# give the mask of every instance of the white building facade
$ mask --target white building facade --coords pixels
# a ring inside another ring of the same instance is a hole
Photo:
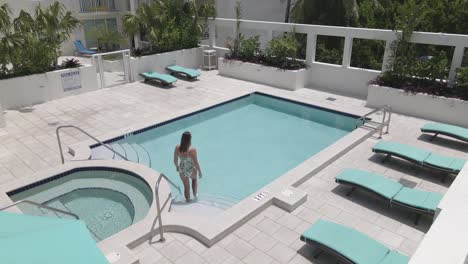
[[[132,13],[132,10],[136,10],[137,6],[136,0],[39,0],[35,1],[25,0],[2,0],[2,3],[6,2],[10,8],[15,18],[22,9],[32,14],[37,5],[41,5],[45,6],[57,1],[62,3],[66,9],[72,11],[75,17],[80,20],[81,24],[80,28],[76,30],[69,40],[62,45],[62,51],[63,55],[73,55],[76,50],[72,41],[80,40],[86,48],[98,48],[99,45],[97,37],[101,35],[101,31],[113,32],[117,32],[120,37],[120,41],[111,47],[107,46],[104,48],[111,49],[121,49],[130,47],[130,39],[123,34],[121,18],[123,15]]]
[[[265,21],[274,22],[285,22],[285,14],[288,0],[241,0],[242,19],[249,20]],[[236,18],[235,10],[236,4],[236,0],[216,0],[217,17],[222,18]],[[296,0],[291,0],[291,4],[292,6]]]

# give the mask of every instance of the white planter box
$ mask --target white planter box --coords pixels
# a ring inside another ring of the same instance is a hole
[[[0,103],[4,109],[14,109],[41,103],[47,101],[92,91],[97,90],[98,88],[97,76],[95,67],[91,65],[87,65],[78,68],[66,69],[38,74],[31,75],[0,80]],[[62,79],[63,74],[78,72],[77,76],[76,87],[77,88],[64,90],[64,85]]]
[[[152,71],[162,73],[168,72],[164,69],[168,66],[174,65],[176,64],[185,67],[197,69],[202,65],[203,59],[203,48],[199,47],[197,48],[187,49],[163,53],[139,57],[131,57],[130,60],[131,76],[130,81],[140,81],[144,79],[138,74],[145,72]]]
[[[305,69],[295,70],[282,70],[278,68],[251,63],[232,60],[226,60],[223,58],[219,58],[218,65],[218,70],[220,75],[267,85],[290,90],[295,90],[304,87],[304,78],[306,70]]]
[[[368,89],[367,106],[375,108],[385,105],[390,105],[393,111],[397,113],[408,115],[435,121],[445,123],[468,127],[468,102],[457,99],[442,97],[437,97],[425,94],[416,94],[406,93],[402,90],[374,85],[369,85]]]

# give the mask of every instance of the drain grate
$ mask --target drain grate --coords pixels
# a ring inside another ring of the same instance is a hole
[[[337,99],[333,97],[327,97],[326,100],[330,101],[334,101]]]

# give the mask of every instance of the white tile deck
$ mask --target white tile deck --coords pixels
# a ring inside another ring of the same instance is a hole
[[[445,193],[452,180],[442,183],[438,174],[397,159],[391,159],[383,165],[380,161],[382,157],[373,154],[370,149],[378,140],[371,137],[298,187],[308,193],[308,201],[290,213],[273,206],[268,208],[236,231],[210,248],[185,235],[167,233],[165,244],[145,242],[132,251],[140,258],[140,263],[328,263],[334,263],[330,256],[321,255],[318,261],[312,258],[313,249],[299,240],[300,234],[318,218],[329,219],[353,227],[390,247],[408,255],[412,255],[430,225],[431,220],[423,216],[418,227],[413,224],[413,215],[406,212],[388,208],[385,204],[358,191],[346,198],[347,189],[336,184],[333,179],[343,168],[359,168],[379,173],[413,187],[436,192]],[[314,104],[337,106],[344,109],[358,108],[362,111],[366,101],[309,89],[303,89],[293,92],[270,88],[255,84],[221,77],[214,71],[203,73],[200,82],[179,81],[175,88],[161,88],[140,83],[133,83],[61,99],[22,109],[7,111],[6,116],[7,127],[0,130],[0,184],[27,176],[34,172],[61,164],[54,132],[57,125],[74,124],[97,136],[130,127],[134,124],[196,106],[203,102],[229,98],[255,89],[293,96]],[[393,114],[390,133],[383,138],[418,146],[446,155],[461,157],[467,153],[466,144],[440,137],[432,142],[428,142],[429,137],[420,133],[419,128],[426,120]],[[66,145],[74,144],[87,138],[74,131],[66,131],[63,138]],[[338,99],[332,102],[324,99],[330,96]]]

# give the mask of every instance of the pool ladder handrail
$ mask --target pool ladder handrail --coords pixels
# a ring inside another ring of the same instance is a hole
[[[92,139],[109,150],[115,154],[128,161],[128,159],[119,153],[114,150],[109,146],[87,132],[79,127],[72,125],[65,125],[61,126],[58,126],[56,129],[56,133],[59,149],[61,157],[61,161],[63,165],[65,161],[62,148],[60,136],[60,130],[64,128],[72,128],[76,129]]]
[[[181,190],[179,186],[178,186],[170,180],[162,173],[159,176],[155,186],[155,194],[157,209],[158,216],[159,228],[160,237],[159,242],[164,242],[165,240],[163,233],[163,226],[162,222],[161,209],[159,195],[159,186],[162,179],[163,178],[170,184],[179,190],[179,193],[181,193]],[[171,196],[171,194],[168,195]]]
[[[363,122],[363,125],[369,116],[378,112],[383,112],[382,122],[381,123],[375,122],[379,125],[374,129],[375,131],[379,130],[379,139],[382,138],[383,130],[385,126],[386,128],[385,134],[388,134],[389,132],[390,120],[391,122],[392,109],[390,105],[385,105],[381,107],[373,110],[358,118],[360,119],[357,119]],[[387,113],[388,114],[388,118],[386,121]]]
[[[0,211],[2,211],[17,205],[23,203],[25,203],[33,205],[39,208],[43,208],[56,212],[71,216],[78,220],[80,219],[79,216],[73,213],[69,212],[59,209],[52,207],[39,203],[34,202],[29,200],[20,200],[2,208],[0,208]]]

